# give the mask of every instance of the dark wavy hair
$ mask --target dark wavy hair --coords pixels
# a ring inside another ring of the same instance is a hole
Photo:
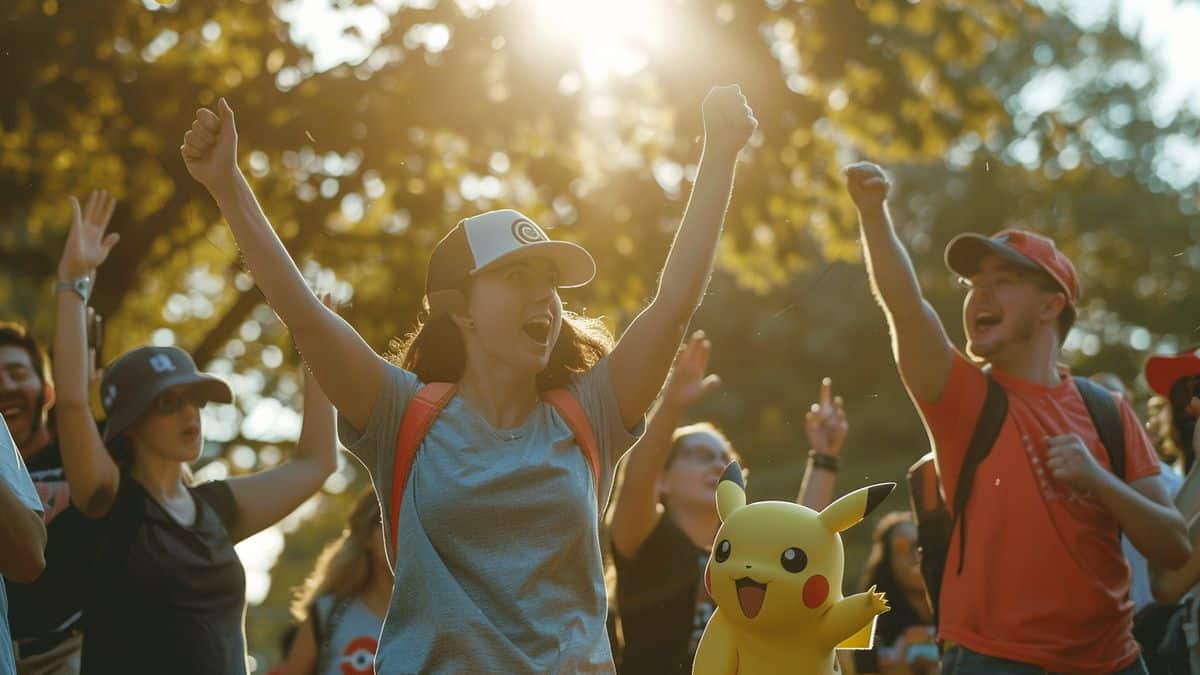
[[[1187,408],[1192,398],[1200,395],[1200,376],[1191,376],[1178,378],[1173,384],[1169,393],[1169,398],[1171,409],[1171,419],[1175,434],[1174,442],[1179,449],[1183,462],[1183,467],[1185,474],[1190,471],[1195,461],[1196,450],[1194,442],[1197,419],[1188,412]]]
[[[891,541],[902,524],[916,524],[910,511],[897,511],[886,514],[878,523],[873,533],[871,550],[858,587],[864,591],[874,585],[877,591],[885,593],[893,611],[887,613],[893,617],[910,616],[919,612],[911,604],[900,582],[894,574]],[[881,619],[877,627],[881,644],[891,645],[906,627],[893,625],[893,621]]]
[[[423,382],[458,382],[463,376],[467,357],[465,341],[458,327],[448,315],[442,314],[418,322],[417,327],[402,339],[392,339],[387,357],[392,363],[412,372]],[[563,310],[562,329],[552,350],[548,366],[536,376],[538,391],[546,391],[566,386],[573,375],[587,371],[612,350],[614,343],[613,336],[602,321]]]

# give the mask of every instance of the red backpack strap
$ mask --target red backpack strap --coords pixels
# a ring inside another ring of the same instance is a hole
[[[599,452],[591,425],[580,403],[568,390],[559,388],[547,391],[542,394],[543,400],[553,405],[574,435],[576,442],[587,459],[593,477],[598,505],[601,498],[600,465]]]
[[[397,436],[391,490],[390,518],[391,530],[392,558],[394,564],[397,544],[399,511],[406,485],[415,456],[424,438],[440,413],[456,394],[456,385],[452,383],[430,383],[422,386],[406,408]]]

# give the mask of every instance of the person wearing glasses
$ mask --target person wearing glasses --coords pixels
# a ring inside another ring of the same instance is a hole
[[[703,575],[720,522],[715,500],[716,486],[730,461],[741,461],[728,439],[710,422],[679,426],[686,410],[719,385],[719,377],[705,374],[711,346],[700,331],[692,335],[677,359],[659,405],[651,417],[644,436],[630,449],[612,510],[609,530],[616,573],[617,605],[624,642],[621,673],[690,673],[696,648],[715,606],[705,591]],[[848,428],[840,398],[833,398],[828,378],[822,383],[821,400],[807,413],[806,429],[812,449],[796,503],[820,510],[831,501],[841,448]]]
[[[200,456],[203,444],[202,408],[209,402],[231,403],[233,394],[226,381],[198,371],[191,357],[178,347],[142,346],[122,354],[104,371],[100,394],[107,421],[101,438],[88,403],[89,360],[84,333],[87,288],[118,238],[105,232],[115,203],[103,192],[93,192],[84,210],[72,199],[74,218],[59,266],[54,372],[58,387],[56,413],[62,454],[73,502],[101,533],[101,543],[90,565],[84,603],[85,637],[81,673],[153,673],[242,675],[247,672],[244,626],[246,575],[233,545],[283,518],[318,490],[336,466],[335,418],[332,406],[311,377],[305,379],[303,426],[294,456],[278,467],[251,475],[193,485],[188,465]]]

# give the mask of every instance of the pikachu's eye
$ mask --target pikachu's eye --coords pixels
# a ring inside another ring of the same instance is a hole
[[[721,563],[725,562],[731,556],[731,543],[727,540],[722,540],[718,545],[714,555],[716,562]]]
[[[807,566],[807,556],[803,550],[799,548],[793,547],[784,551],[780,560],[782,567],[787,571],[791,573],[798,573],[804,570]]]

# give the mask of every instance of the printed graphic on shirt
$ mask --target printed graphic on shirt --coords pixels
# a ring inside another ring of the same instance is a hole
[[[368,636],[361,636],[352,640],[347,644],[340,662],[340,668],[342,675],[374,675],[375,671],[373,666],[378,644],[376,638]]]
[[[1049,455],[1048,443],[1044,440],[1040,441],[1022,431],[1021,436],[1022,444],[1029,461],[1039,489],[1047,503],[1056,501],[1061,503],[1071,515],[1083,521],[1088,522],[1106,519],[1107,511],[1101,502],[1092,495],[1078,490],[1067,483],[1055,479],[1047,463]]]
[[[29,472],[44,509],[43,518],[44,523],[48,525],[58,515],[70,506],[70,491],[63,467],[57,467]]]

